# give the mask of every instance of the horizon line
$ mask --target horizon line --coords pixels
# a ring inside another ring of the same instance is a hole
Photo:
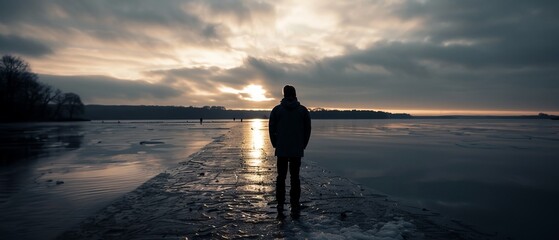
[[[407,109],[375,108],[377,109],[369,108],[343,108],[321,107],[307,107],[311,110],[316,109],[323,109],[332,111],[336,110],[341,111],[350,111],[354,110],[359,111],[380,111],[395,114],[409,114],[413,116],[531,116],[543,113],[550,115],[559,115],[559,111],[547,111],[525,110],[482,110],[460,109]],[[202,108],[203,106],[169,105],[144,105],[142,104],[138,105],[116,104],[112,105],[102,104],[85,104],[88,105],[115,106],[150,106],[173,107],[191,107]],[[220,106],[230,110],[255,111],[271,111],[272,108],[228,108],[224,106]],[[216,107],[220,105],[212,105]],[[207,106],[212,106],[208,105],[204,105]]]

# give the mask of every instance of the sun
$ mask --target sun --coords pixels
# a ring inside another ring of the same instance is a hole
[[[262,86],[258,85],[251,84],[243,88],[242,92],[247,94],[247,97],[242,97],[246,100],[258,102],[265,101],[274,100],[270,98],[265,97],[266,91]]]
[[[265,96],[267,92],[261,85],[253,84],[249,84],[242,89],[240,90],[228,87],[222,87],[221,86],[220,91],[227,93],[239,94],[240,98],[244,100],[256,102],[260,102],[273,100],[273,98],[269,98]]]

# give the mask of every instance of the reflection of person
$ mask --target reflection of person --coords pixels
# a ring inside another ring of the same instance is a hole
[[[283,209],[285,201],[285,180],[289,166],[291,184],[290,195],[291,212],[293,216],[298,217],[300,213],[300,205],[299,201],[301,192],[300,185],[299,172],[301,164],[301,159],[304,155],[304,150],[309,142],[311,131],[311,122],[309,112],[306,108],[298,102],[296,95],[296,91],[293,86],[287,85],[283,88],[284,97],[281,101],[281,104],[274,107],[270,114],[269,123],[269,135],[277,157],[277,171],[278,173],[276,185],[276,199],[278,203],[277,208],[279,215],[283,215]]]

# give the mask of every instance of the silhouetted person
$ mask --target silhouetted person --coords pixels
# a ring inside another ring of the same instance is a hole
[[[200,121],[199,119],[201,126],[203,122],[203,118],[200,118]]]
[[[276,195],[278,216],[283,216],[283,212],[285,200],[285,180],[289,168],[291,185],[290,194],[291,213],[293,217],[298,217],[300,213],[300,196],[301,192],[299,175],[301,163],[301,159],[304,155],[304,150],[309,142],[311,131],[311,122],[309,112],[306,108],[298,102],[296,95],[296,91],[293,86],[287,85],[282,89],[284,97],[281,101],[281,104],[274,107],[270,114],[269,123],[269,133],[272,145],[275,149],[275,156],[277,156],[277,170]]]

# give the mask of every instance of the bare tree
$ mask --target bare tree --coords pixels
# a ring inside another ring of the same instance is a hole
[[[32,105],[36,92],[40,87],[40,83],[37,82],[37,75],[32,72],[28,64],[21,58],[9,55],[2,56],[0,63],[0,95],[2,96],[0,102],[0,111],[5,115],[2,119],[13,120],[25,120],[29,118],[30,112],[28,112],[31,103]]]
[[[54,89],[50,86],[39,82],[37,74],[33,73],[28,63],[21,58],[9,55],[4,55],[0,61],[0,121],[21,121],[58,119],[63,118],[63,109],[70,119],[74,118],[76,114],[80,114],[84,112],[84,107],[79,96],[74,93],[68,93],[64,94],[58,89]],[[56,104],[51,107],[51,103]]]
[[[72,93],[66,93],[63,95],[64,101],[63,99],[64,105],[63,103],[64,108],[67,113],[70,120],[73,119],[76,114],[82,114],[84,111],[84,105],[81,100],[81,99],[78,94]]]
[[[62,93],[59,89],[55,89],[52,87],[48,85],[44,85],[44,87],[42,90],[40,95],[41,97],[39,100],[40,108],[42,111],[40,114],[45,117],[51,119],[55,116],[52,115],[52,108],[48,106],[54,101],[54,100],[57,96],[62,94]]]
[[[61,119],[65,116],[63,116],[63,112],[65,104],[66,98],[65,99],[65,94],[61,92],[58,93],[53,99],[52,101],[54,105],[54,109],[53,116],[55,119]]]

